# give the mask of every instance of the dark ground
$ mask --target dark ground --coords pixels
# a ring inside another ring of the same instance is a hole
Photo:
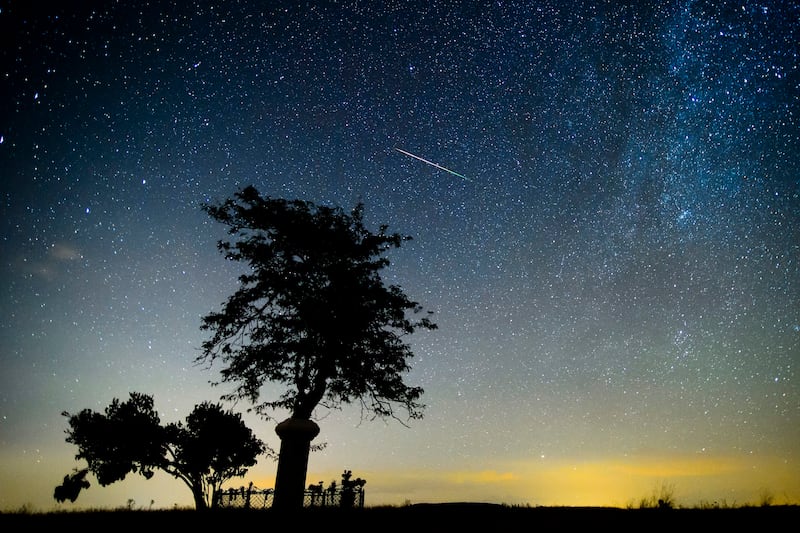
[[[800,522],[800,506],[747,507],[728,509],[673,509],[669,510],[559,507],[513,507],[488,504],[453,503],[449,504],[420,504],[403,507],[380,507],[348,510],[334,509],[313,509],[291,514],[282,514],[269,510],[223,510],[200,512],[191,510],[139,511],[118,510],[83,512],[20,513],[0,513],[0,531],[103,531],[113,533],[120,530],[151,533],[173,529],[177,531],[242,531],[244,527],[275,531],[319,531],[323,533],[334,531],[406,531],[410,533],[429,531],[461,532],[466,531],[496,532],[533,531],[669,531],[680,533],[688,531],[720,532],[794,530]]]

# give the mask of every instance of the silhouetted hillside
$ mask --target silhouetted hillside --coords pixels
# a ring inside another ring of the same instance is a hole
[[[382,507],[346,510],[336,509],[311,509],[293,513],[281,513],[271,510],[218,510],[201,512],[192,510],[152,511],[114,511],[27,513],[0,513],[0,529],[5,531],[48,530],[80,528],[84,531],[123,529],[137,531],[171,528],[213,530],[255,524],[268,529],[290,522],[305,531],[318,527],[362,531],[392,531],[405,530],[415,533],[426,531],[540,531],[546,529],[571,530],[578,527],[602,532],[612,527],[614,531],[681,530],[702,528],[709,531],[752,529],[761,531],[797,523],[800,518],[800,506],[747,507],[727,509],[674,509],[670,510],[562,507],[520,507],[475,503],[447,503],[443,504],[419,504],[401,507]]]

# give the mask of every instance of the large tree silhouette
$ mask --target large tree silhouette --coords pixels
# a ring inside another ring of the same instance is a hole
[[[227,259],[244,263],[250,268],[239,277],[240,288],[223,303],[221,311],[203,316],[201,329],[213,332],[211,338],[204,343],[198,361],[210,364],[219,359],[223,364],[221,381],[237,383],[228,399],[248,399],[257,411],[269,418],[274,410],[287,409],[291,416],[276,427],[281,443],[275,487],[274,507],[295,508],[302,505],[310,442],[320,430],[311,419],[317,406],[335,408],[358,401],[367,416],[398,419],[397,409],[404,409],[410,419],[422,417],[421,388],[406,385],[402,379],[414,354],[403,338],[419,328],[436,329],[427,312],[413,320],[409,315],[420,314],[422,306],[408,298],[400,286],[384,284],[379,272],[390,263],[384,254],[411,238],[387,231],[385,224],[375,233],[368,231],[363,222],[363,204],[359,204],[348,214],[340,208],[317,205],[311,202],[264,197],[251,185],[220,204],[202,206],[213,219],[227,226],[234,242],[222,240],[217,245]],[[261,399],[262,387],[269,381],[285,385],[282,395]]]
[[[161,470],[184,482],[191,490],[196,508],[202,510],[214,505],[217,491],[226,480],[242,476],[256,463],[257,457],[269,449],[246,426],[238,413],[223,410],[220,405],[206,402],[196,405],[184,423],[172,423],[162,427],[151,396],[133,392],[127,401],[121,402],[115,398],[102,414],[86,409],[74,415],[64,412],[69,424],[66,441],[76,445],[79,450],[76,459],[85,459],[89,467],[64,478],[64,483],[53,492],[57,501],[76,500],[81,489],[90,486],[85,479],[86,472],[93,473],[102,487],[124,479],[130,473],[138,473],[147,479],[151,478],[156,470]]]

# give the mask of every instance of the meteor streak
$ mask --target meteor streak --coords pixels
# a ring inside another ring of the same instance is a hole
[[[411,153],[398,148],[394,148],[399,152],[410,157],[414,158],[434,167],[459,177],[467,181],[471,181],[470,179],[463,175],[432,162]]]

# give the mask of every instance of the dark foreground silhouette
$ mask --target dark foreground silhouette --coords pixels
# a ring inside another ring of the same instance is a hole
[[[284,526],[304,531],[319,527],[334,531],[344,530],[365,531],[407,531],[415,533],[426,531],[571,531],[575,528],[586,531],[734,531],[745,530],[766,531],[790,524],[797,524],[800,517],[800,506],[745,507],[721,509],[632,509],[564,507],[520,507],[475,503],[448,503],[444,504],[421,504],[399,507],[369,507],[362,509],[309,509],[294,511],[223,509],[203,511],[185,510],[130,511],[118,510],[84,512],[0,513],[0,531],[39,531],[80,528],[84,531],[105,531],[123,528],[134,531],[175,529],[180,531],[199,530],[220,530],[253,525],[270,530]]]

